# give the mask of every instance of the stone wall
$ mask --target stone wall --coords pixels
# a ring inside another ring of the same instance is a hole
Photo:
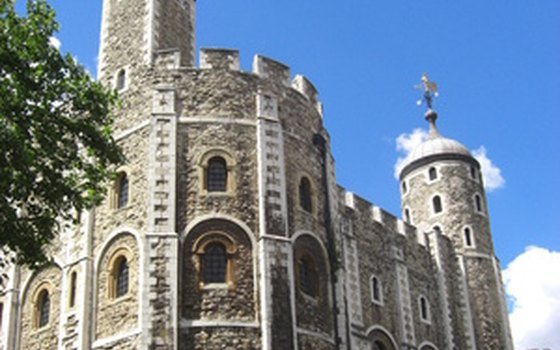
[[[57,266],[52,266],[46,268],[35,274],[26,289],[22,299],[22,307],[20,325],[20,337],[19,348],[23,350],[48,348],[46,349],[57,349],[59,342],[58,336],[60,320],[61,291],[59,287],[62,285],[62,277],[60,268]],[[37,300],[38,293],[43,289],[49,290],[50,303],[49,321],[46,326],[39,328],[37,324],[38,316],[36,308],[38,307]]]
[[[136,239],[130,234],[123,233],[112,240],[102,254],[97,270],[96,276],[97,280],[95,293],[96,297],[95,310],[95,339],[100,339],[113,335],[126,333],[138,327],[139,311],[139,295],[140,291],[139,287],[140,261],[139,250]],[[129,273],[128,293],[123,296],[116,298],[110,290],[111,269],[114,267],[110,265],[111,260],[123,250],[128,257]]]

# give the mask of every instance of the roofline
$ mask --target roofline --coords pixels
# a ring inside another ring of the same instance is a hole
[[[399,180],[401,180],[413,171],[420,167],[424,166],[436,161],[445,160],[457,160],[466,162],[477,167],[477,169],[480,169],[480,164],[473,156],[469,155],[460,154],[454,153],[441,153],[427,156],[416,160],[405,166],[401,171],[399,175]]]

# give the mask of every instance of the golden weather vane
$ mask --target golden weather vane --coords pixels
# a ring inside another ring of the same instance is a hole
[[[419,89],[423,91],[423,98],[417,101],[417,105],[421,105],[424,101],[427,105],[428,109],[432,109],[433,99],[438,96],[437,85],[435,82],[429,80],[428,75],[424,72],[421,79],[421,84],[416,85],[415,88]]]

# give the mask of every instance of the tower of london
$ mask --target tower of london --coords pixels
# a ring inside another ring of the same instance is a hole
[[[439,133],[436,124],[438,113],[430,107],[424,116],[430,128],[430,136],[407,157],[399,174],[402,214],[391,214],[337,184],[329,134],[323,124],[322,103],[312,82],[302,75],[292,76],[288,65],[257,54],[250,72],[240,70],[239,51],[228,49],[201,49],[195,65],[195,0],[104,0],[100,41],[98,80],[119,92],[121,103],[115,111],[114,134],[126,158],[101,205],[80,214],[80,225],[63,230],[50,247],[54,263],[36,272],[15,265],[7,271],[8,285],[0,298],[0,349],[34,350],[39,349],[195,349],[454,350],[513,349],[499,263],[495,256],[480,165],[464,145]]]

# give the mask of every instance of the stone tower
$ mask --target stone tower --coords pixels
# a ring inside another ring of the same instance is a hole
[[[447,341],[461,349],[512,349],[511,337],[509,331],[504,293],[502,285],[499,263],[494,253],[483,181],[480,170],[480,165],[465,146],[456,141],[440,135],[436,127],[437,114],[429,105],[425,117],[429,124],[429,134],[426,141],[415,148],[406,159],[400,174],[403,217],[406,221],[419,228],[420,232],[426,232],[425,238],[439,269],[442,280],[440,287],[442,294],[446,296],[445,307],[454,315],[461,315],[462,320],[451,316],[447,321],[449,329]],[[451,242],[454,261],[445,261],[441,237],[447,237]],[[450,287],[451,280],[458,288]]]
[[[180,65],[185,66],[193,66],[195,53],[195,0],[103,0],[103,7],[99,56],[98,77],[103,81],[112,77],[118,69],[125,68],[135,71],[142,66],[148,66],[152,64],[157,53],[167,50],[180,50]]]

